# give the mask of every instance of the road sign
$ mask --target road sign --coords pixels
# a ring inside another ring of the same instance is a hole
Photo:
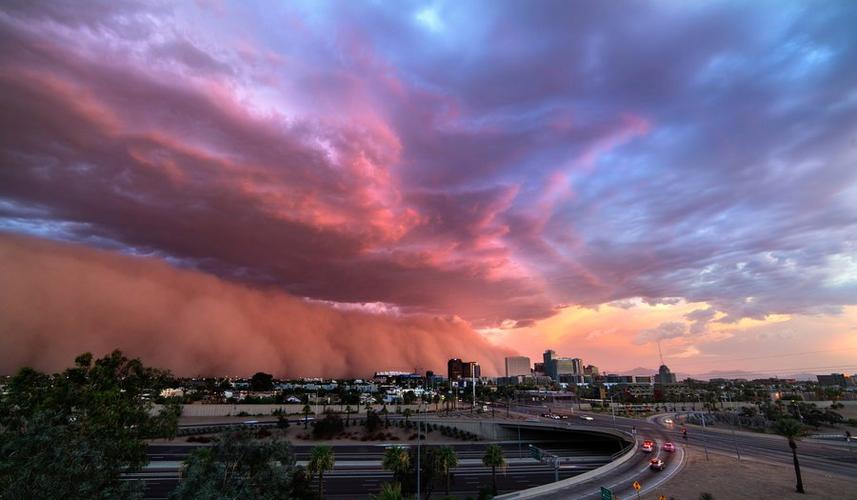
[[[632,485],[635,490],[638,491],[641,489],[641,485],[638,481],[634,481],[633,485]]]
[[[613,494],[611,490],[604,487],[601,487],[601,500],[613,500],[614,498]]]

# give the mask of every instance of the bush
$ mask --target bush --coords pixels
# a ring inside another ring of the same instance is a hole
[[[322,420],[314,422],[315,424],[313,428],[313,437],[316,439],[328,439],[344,431],[344,423],[337,413],[328,412]]]

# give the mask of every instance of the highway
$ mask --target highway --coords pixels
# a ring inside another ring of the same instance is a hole
[[[381,484],[392,481],[392,474],[384,470],[380,464],[385,447],[389,445],[402,445],[415,446],[415,443],[394,442],[383,444],[336,445],[335,450],[337,463],[333,471],[325,475],[325,497],[333,499],[362,498],[381,489]],[[145,481],[145,498],[152,499],[166,498],[179,482],[177,469],[180,463],[197,446],[181,444],[151,445],[147,451],[151,464],[141,473],[131,476]],[[507,442],[500,442],[509,463],[505,472],[498,472],[497,479],[499,491],[514,491],[554,481],[555,473],[551,466],[539,463],[531,458],[519,458],[520,448],[526,453],[527,443]],[[482,487],[490,484],[490,470],[480,463],[487,442],[452,444],[459,459],[459,466],[454,470],[451,493],[461,495],[473,495]],[[535,442],[542,450],[572,459],[572,463],[562,464],[558,473],[560,479],[571,477],[604,465],[609,461],[610,453],[599,450],[584,450],[574,446],[565,446],[561,443]],[[298,464],[303,464],[308,458],[312,446],[298,445],[293,447]],[[443,490],[439,482],[434,490],[439,494]]]
[[[515,407],[514,413],[530,422],[550,423],[559,427],[575,427],[612,428],[634,434],[638,440],[651,439],[658,443],[652,454],[637,450],[630,461],[595,479],[539,496],[545,499],[600,499],[600,487],[608,487],[620,498],[634,498],[633,482],[638,481],[642,487],[640,494],[659,494],[668,480],[680,472],[684,462],[686,446],[702,450],[705,443],[710,452],[737,456],[736,447],[742,458],[791,465],[791,453],[786,440],[778,436],[741,432],[734,433],[719,429],[688,426],[688,439],[683,441],[679,423],[668,424],[663,421],[669,416],[678,423],[681,415],[662,415],[643,420],[586,412],[574,411],[569,420],[557,420],[541,416],[546,410],[545,406]],[[559,479],[569,478],[609,463],[611,451],[592,449],[581,449],[579,444],[564,444],[561,438],[549,441],[538,435],[530,435],[521,443],[514,441],[501,442],[509,464],[505,473],[497,473],[500,492],[514,492],[554,481],[554,469],[549,465],[539,463],[528,457],[524,457],[527,444],[531,443],[548,452],[573,459],[559,469]],[[380,461],[386,445],[416,445],[412,442],[396,443],[336,445],[337,466],[325,479],[326,496],[335,499],[362,497],[379,490],[382,483],[391,481],[392,475],[381,468]],[[150,445],[149,456],[152,463],[141,476],[146,482],[146,498],[165,498],[178,483],[177,465],[194,448],[190,444]],[[840,443],[811,440],[802,440],[797,447],[802,467],[849,477],[857,475],[857,453]],[[454,474],[452,494],[471,495],[490,483],[490,471],[480,464],[486,442],[454,444],[460,463]],[[299,445],[293,447],[298,463],[304,462],[313,446]],[[649,459],[659,457],[665,461],[665,470],[657,471],[649,469]],[[662,444],[670,440],[678,446],[675,452],[664,452]],[[553,411],[570,414],[570,408],[553,407]],[[526,423],[520,420],[508,421],[498,417],[497,422]],[[442,494],[442,485],[436,484],[435,493]],[[581,414],[589,416],[591,421],[580,419]]]
[[[594,419],[589,423],[602,427],[610,427],[634,433],[640,441],[650,438],[658,443],[658,447],[652,455],[638,451],[632,460],[617,469],[594,480],[559,490],[553,493],[538,496],[539,499],[600,499],[600,486],[609,487],[619,498],[635,498],[632,482],[637,481],[642,487],[640,495],[659,493],[663,484],[681,471],[686,446],[702,451],[707,447],[710,453],[719,453],[752,460],[788,465],[792,465],[792,455],[785,438],[779,436],[744,432],[733,432],[721,429],[688,426],[688,440],[683,440],[681,430],[680,415],[670,414],[660,415],[643,420],[586,412],[574,411],[575,415],[588,415]],[[801,467],[850,478],[857,476],[857,453],[848,450],[844,443],[826,442],[814,440],[801,440],[797,446]],[[648,460],[653,456],[659,456],[665,460],[666,468],[662,471],[655,471],[648,468]],[[545,406],[516,409],[531,416],[545,412]],[[664,452],[662,446],[665,441],[671,441],[678,447],[675,453]],[[549,411],[568,412],[572,410],[568,407],[553,406]],[[664,421],[669,417],[677,423],[669,424]],[[551,420],[543,417],[536,417],[543,420]]]

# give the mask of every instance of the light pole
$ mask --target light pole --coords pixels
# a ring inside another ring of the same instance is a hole
[[[709,458],[709,457],[707,445],[706,424],[705,419],[705,415],[704,410],[701,414],[702,419],[703,435],[703,442],[706,459],[707,462]],[[697,395],[700,401],[701,403],[701,396]]]
[[[472,400],[471,413],[475,412],[476,400],[476,390],[475,373],[474,373],[473,373],[471,379],[473,385],[472,390]],[[475,372],[475,367],[474,369],[473,367],[474,372]]]
[[[616,428],[615,411],[615,409],[613,399],[615,396],[615,394],[610,397],[611,407],[612,421],[614,429]]]
[[[736,451],[737,460],[740,461],[741,459],[735,427],[733,424],[732,433],[733,439]],[[726,396],[730,404],[730,411],[733,407],[732,403],[731,398],[727,391]],[[740,418],[738,422],[740,423]]]
[[[417,500],[420,498],[421,486],[420,482],[421,478],[421,427],[420,412],[422,404],[422,401],[420,401],[417,411],[417,422],[418,426],[417,441],[417,465],[416,469],[417,479],[416,477],[417,489],[416,496]]]

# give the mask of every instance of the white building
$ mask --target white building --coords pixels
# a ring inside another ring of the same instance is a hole
[[[530,366],[531,368],[530,358],[522,356],[505,357],[505,373],[506,377],[525,376],[531,375]]]

